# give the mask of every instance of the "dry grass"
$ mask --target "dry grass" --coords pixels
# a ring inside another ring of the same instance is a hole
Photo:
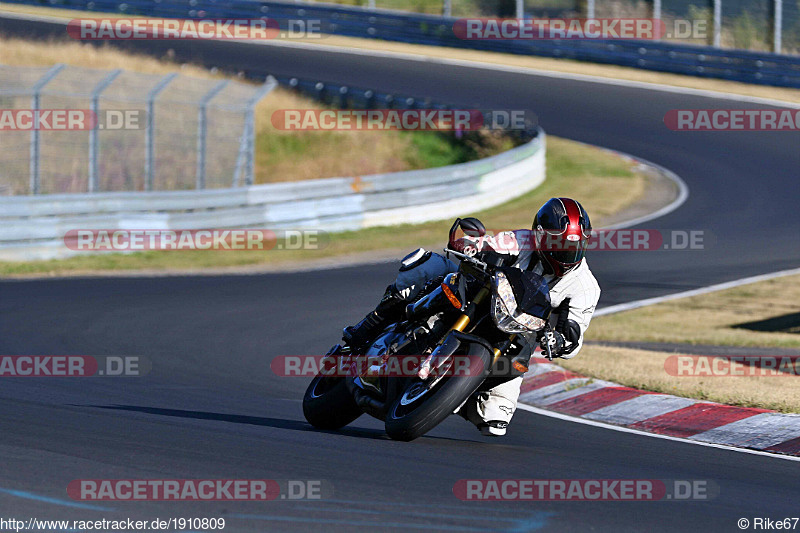
[[[635,310],[594,318],[587,334],[588,340],[660,342],[759,347],[800,348],[799,333],[756,331],[734,327],[739,324],[764,320],[800,312],[800,276],[792,276],[747,285],[704,295],[667,302]],[[675,354],[616,347],[587,345],[578,357],[561,363],[568,369],[595,377],[642,389],[734,405],[768,408],[786,412],[800,412],[800,380],[795,374],[776,377],[729,376],[691,377],[668,375],[664,366],[666,358]]]
[[[215,74],[204,68],[188,64],[179,65],[169,61],[169,57],[160,59],[145,55],[123,52],[107,44],[100,46],[74,41],[31,41],[13,38],[0,38],[0,62],[5,65],[20,66],[49,66],[59,63],[86,68],[107,69],[116,69],[124,65],[125,70],[153,74],[166,74],[180,70],[181,74],[202,78],[222,78],[223,76]]]
[[[559,363],[572,371],[640,389],[732,405],[767,408],[785,412],[800,412],[800,380],[796,375],[755,377],[734,376],[692,377],[670,375],[665,369],[665,360],[672,354],[615,347],[595,346],[586,346],[578,356],[573,359]]]
[[[257,136],[256,153],[256,183],[299,180],[404,171],[423,167],[422,162],[414,161],[413,155],[417,149],[412,142],[412,135],[433,135],[425,132],[407,134],[391,131],[283,131],[273,127],[270,118],[274,112],[280,109],[323,109],[319,104],[282,89],[278,89],[260,102],[256,111]]]
[[[732,327],[738,324],[768,319],[800,311],[800,276],[791,276],[747,285],[704,295],[661,303],[656,305],[597,318],[593,320],[587,338],[592,340],[665,342],[720,345],[800,348],[800,335],[796,333],[756,331]]]

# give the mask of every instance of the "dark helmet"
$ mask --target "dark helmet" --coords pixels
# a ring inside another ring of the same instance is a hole
[[[587,213],[580,203],[570,198],[551,198],[539,210],[535,216],[532,229],[535,233],[537,245],[536,250],[544,267],[550,269],[556,276],[560,277],[580,263],[584,256],[591,233],[591,224]]]

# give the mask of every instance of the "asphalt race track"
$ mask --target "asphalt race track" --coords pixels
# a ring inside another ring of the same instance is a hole
[[[319,354],[337,339],[339,329],[368,310],[394,273],[392,264],[300,273],[214,277],[170,277],[7,281],[0,283],[0,355],[140,355],[152,361],[153,372],[142,378],[6,378],[0,388],[0,515],[60,519],[225,517],[228,531],[436,530],[452,531],[736,531],[739,517],[781,519],[798,514],[800,463],[623,433],[519,412],[504,439],[491,441],[456,416],[414,443],[391,442],[383,435],[381,423],[365,416],[340,433],[315,431],[303,419],[300,402],[307,379],[275,377],[268,364],[277,355]],[[662,230],[703,230],[709,237],[703,251],[603,252],[588,259],[603,288],[602,306],[662,294],[800,265],[800,236],[797,213],[800,135],[796,133],[675,133],[661,122],[666,110],[755,106],[701,97],[520,74],[257,45],[172,42],[178,56],[217,66],[315,78],[433,97],[459,105],[534,110],[548,133],[628,152],[663,165],[680,175],[691,189],[688,201],[675,212],[644,226]],[[65,488],[73,479],[181,479],[185,478],[324,480],[332,494],[320,501],[228,502],[76,502],[67,497]],[[706,480],[718,495],[706,501],[612,502],[461,502],[452,493],[456,480],[489,478]],[[58,27],[2,20],[0,32],[44,35]],[[166,45],[158,42],[136,43],[153,51]]]

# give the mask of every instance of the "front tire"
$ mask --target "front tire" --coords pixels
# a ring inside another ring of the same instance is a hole
[[[306,420],[317,429],[333,430],[341,428],[357,419],[364,412],[358,406],[348,389],[344,377],[333,377],[317,375],[308,386],[303,399],[303,412]]]
[[[445,377],[430,390],[417,399],[403,405],[404,400],[412,389],[421,385],[422,381],[416,378],[410,382],[400,396],[390,408],[385,421],[386,432],[393,440],[411,441],[425,434],[444,420],[483,383],[492,361],[492,354],[481,344],[470,343],[466,356],[471,358],[480,357],[484,370],[477,375]]]

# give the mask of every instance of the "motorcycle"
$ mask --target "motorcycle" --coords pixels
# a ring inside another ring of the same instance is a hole
[[[405,318],[388,326],[374,338],[363,356],[355,356],[347,346],[335,345],[325,357],[330,361],[345,361],[346,372],[332,372],[322,369],[308,386],[302,402],[305,419],[316,428],[334,430],[349,424],[365,413],[384,421],[387,434],[394,440],[410,441],[424,435],[461,407],[477,392],[488,389],[525,372],[534,345],[549,328],[551,310],[548,285],[540,275],[510,267],[514,258],[488,250],[467,254],[452,250],[449,244],[444,253],[460,260],[458,271],[428,283],[412,302],[406,306]],[[450,231],[450,243],[454,242],[459,228],[466,234],[484,236],[484,225],[475,218],[456,219]],[[414,363],[409,372],[384,372],[396,360],[411,356]],[[466,366],[470,369],[464,372],[455,371]],[[553,359],[548,347],[547,358]]]

